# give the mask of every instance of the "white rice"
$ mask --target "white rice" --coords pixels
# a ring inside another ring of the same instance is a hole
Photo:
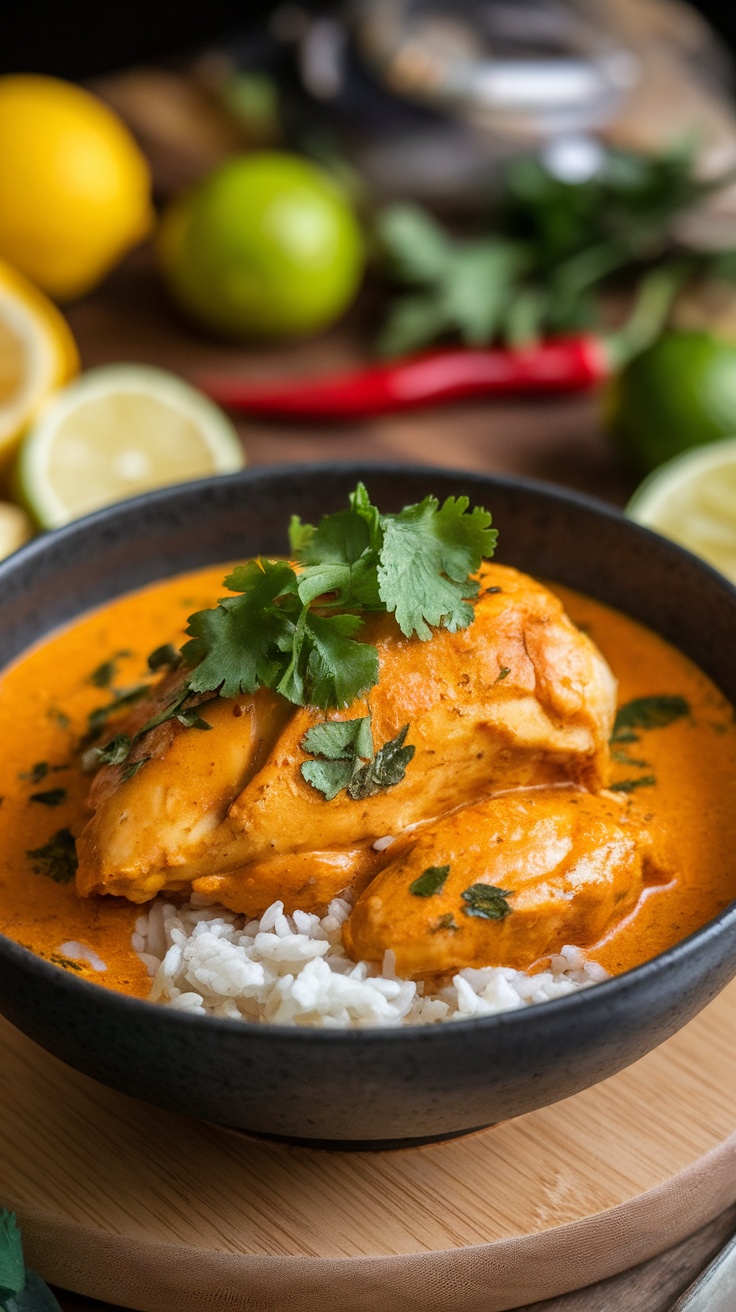
[[[373,963],[351,961],[342,946],[341,926],[350,914],[351,904],[345,897],[332,900],[324,917],[299,911],[287,916],[281,901],[274,902],[259,920],[250,921],[219,906],[204,905],[195,898],[179,907],[158,899],[137,921],[131,943],[153,978],[150,1000],[187,1012],[245,1021],[336,1028],[407,1024],[429,1024],[494,1014],[558,998],[607,978],[607,972],[577,947],[567,946],[549,960],[548,968],[533,975],[505,967],[465,968],[433,992],[422,983],[397,977],[393,952],[386,952],[380,971]]]

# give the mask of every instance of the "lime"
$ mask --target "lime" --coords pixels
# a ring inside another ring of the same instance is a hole
[[[736,583],[736,437],[703,446],[672,459],[650,474],[634,495],[626,509],[626,514],[637,522],[654,529],[691,550]]]
[[[683,451],[736,433],[736,347],[704,331],[667,332],[655,344],[632,360],[609,385],[604,400],[605,419],[616,445],[630,467],[643,475]]]
[[[12,74],[0,78],[0,254],[53,297],[64,299],[79,296],[92,288],[129,248],[146,236],[153,219],[149,166],[127,127],[102,101],[85,89],[56,78],[32,74]]]
[[[132,364],[116,364],[92,370],[56,394],[43,410],[21,446],[16,473],[19,495],[41,526],[51,529],[107,504],[130,497],[149,489],[240,469],[246,461],[236,430],[219,408],[176,376],[155,368]]]
[[[22,433],[49,393],[67,381],[78,371],[79,359],[75,343],[66,321],[52,302],[12,268],[0,260],[0,468],[7,464]]]
[[[160,261],[173,295],[185,310],[207,327],[225,335],[268,338],[295,336],[319,330],[339,317],[354,298],[364,267],[364,243],[357,220],[339,187],[325,172],[303,159],[282,152],[263,152],[234,158],[218,169],[193,191],[173,203],[162,219],[158,244]]]

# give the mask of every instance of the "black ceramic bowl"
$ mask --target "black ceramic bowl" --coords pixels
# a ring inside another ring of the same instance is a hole
[[[323,1032],[194,1017],[109,992],[50,965],[7,939],[0,938],[0,1011],[29,1036],[65,1062],[125,1093],[250,1132],[347,1146],[419,1141],[456,1134],[518,1115],[581,1090],[638,1059],[682,1026],[712,999],[736,972],[736,904],[669,951],[631,972],[576,994],[526,1010],[432,1027]],[[29,545],[0,566],[0,667],[59,624],[132,588],[180,571],[259,552],[284,553],[286,521],[293,510],[310,521],[344,505],[348,491],[363,477],[379,506],[394,510],[429,493],[464,494],[491,509],[500,532],[498,559],[534,574],[576,587],[644,622],[686,653],[736,702],[736,589],[696,558],[596,502],[538,484],[425,468],[345,465],[259,470],[164,490],[99,513]]]

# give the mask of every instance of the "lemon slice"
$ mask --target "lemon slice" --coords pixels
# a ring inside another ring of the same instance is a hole
[[[21,447],[16,478],[22,499],[43,528],[58,527],[89,512],[153,488],[238,470],[245,464],[245,456],[235,428],[218,407],[178,377],[153,367],[131,364],[116,364],[91,370],[57,394],[43,410]]]
[[[0,465],[7,463],[18,439],[49,394],[76,374],[79,367],[78,353],[70,330],[62,315],[48,299],[7,264],[0,260]]]
[[[637,522],[656,530],[691,550],[736,583],[736,438],[730,438],[696,448],[667,462],[647,477],[626,507],[626,514]]]
[[[33,526],[27,514],[19,507],[10,503],[0,502],[0,559],[7,557],[29,540],[33,533]]]

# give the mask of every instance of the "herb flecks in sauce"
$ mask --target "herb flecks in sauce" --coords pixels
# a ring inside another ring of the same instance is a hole
[[[34,873],[45,876],[60,884],[69,883],[75,878],[78,863],[74,836],[68,828],[61,828],[42,846],[27,852]]]
[[[148,667],[151,673],[157,673],[164,669],[175,671],[180,668],[182,661],[181,652],[171,642],[160,646],[151,652],[147,658]]]
[[[501,920],[511,913],[512,909],[508,904],[507,898],[514,896],[514,892],[510,890],[505,890],[493,885],[482,883],[475,883],[465,890],[461,895],[465,905],[463,909],[465,915],[492,920]]]
[[[39,803],[51,807],[55,807],[61,804],[66,800],[67,794],[66,789],[60,787],[58,788],[38,792],[30,794],[29,801]]]
[[[326,722],[313,726],[303,737],[301,747],[315,758],[302,764],[301,773],[306,782],[322,793],[326,800],[331,800],[345,789],[352,800],[361,800],[401,782],[415,751],[412,745],[404,746],[410,725],[405,725],[396,736],[374,753],[370,716],[347,721]]]
[[[680,695],[660,695],[637,698],[620,707],[617,713],[611,738],[611,743],[630,743],[639,741],[639,732],[666,727],[679,719],[690,715],[690,704]]]
[[[426,898],[436,895],[443,888],[450,871],[450,864],[442,866],[430,866],[416,879],[409,885],[409,892],[415,896]]]
[[[626,779],[610,784],[611,791],[620,792],[628,794],[642,787],[650,787],[656,785],[656,778],[653,774],[638,778]]]

